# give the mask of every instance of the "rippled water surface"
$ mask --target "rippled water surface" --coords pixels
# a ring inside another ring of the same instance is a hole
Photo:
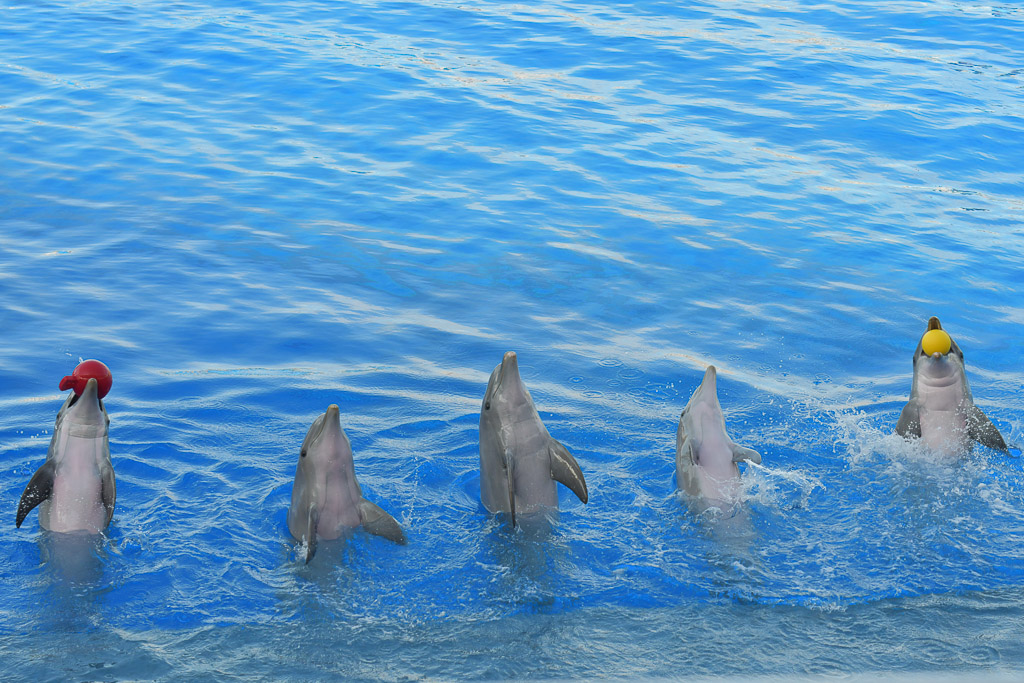
[[[0,561],[0,656],[7,679],[482,678],[1024,671],[1024,469],[1022,463],[1024,276],[1024,7],[963,2],[751,3],[423,2],[8,2],[0,10],[0,504],[9,522]],[[512,349],[548,428],[579,460],[592,495],[586,507],[562,488],[560,521],[550,534],[511,533],[479,504],[477,418],[489,371]],[[119,490],[109,536],[95,541],[41,535],[35,513],[16,531],[13,517],[24,485],[43,460],[60,397],[56,384],[83,358],[101,358],[113,371],[110,442]],[[311,421],[331,403],[339,404],[365,494],[393,514],[410,537],[404,548],[358,531],[348,540],[323,543],[309,567],[300,563],[284,522],[300,444]],[[975,398],[1013,446],[1009,455],[979,448],[958,462],[939,462],[891,433],[910,386],[911,355],[929,315],[937,315],[965,352]],[[694,515],[674,492],[675,421],[710,362],[719,367],[719,392],[734,439],[763,453],[763,465],[745,467],[742,506]]]

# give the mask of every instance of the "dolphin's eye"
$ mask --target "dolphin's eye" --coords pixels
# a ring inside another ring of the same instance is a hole
[[[300,453],[300,457],[304,458],[307,454],[307,450],[306,449],[302,449]]]
[[[490,401],[486,401],[488,402],[485,402],[485,410],[490,410]]]

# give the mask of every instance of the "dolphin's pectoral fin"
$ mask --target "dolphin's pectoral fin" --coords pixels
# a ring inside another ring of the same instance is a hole
[[[505,470],[509,500],[509,511],[511,526],[514,530],[517,524],[516,511],[515,479],[514,472],[514,457],[511,451],[506,448],[504,455]]]
[[[685,438],[677,443],[676,456],[676,465],[677,479],[683,475],[681,474],[688,471],[695,465],[692,452],[690,439]]]
[[[306,544],[306,550],[305,563],[308,564],[315,554],[317,547],[317,529],[319,518],[319,508],[315,505],[311,505],[308,512],[305,531],[302,539]]]
[[[734,444],[732,446],[732,459],[733,463],[738,463],[745,460],[757,464],[761,464],[762,458],[758,452],[752,449]]]
[[[24,490],[19,503],[16,520],[16,527],[20,527],[29,512],[42,502],[50,497],[53,488],[55,469],[53,461],[47,461],[36,471]]]
[[[910,401],[903,408],[895,429],[896,433],[904,438],[916,437],[920,438],[921,432],[919,414],[919,407],[915,401]]]
[[[113,467],[106,467],[102,474],[101,485],[101,497],[106,513],[105,526],[110,524],[114,511],[116,498],[116,487]]]
[[[587,486],[582,472],[577,462],[564,445],[552,438],[549,443],[549,450],[551,466],[551,474],[553,479],[569,488],[585,505],[588,501],[589,495]]]
[[[683,457],[688,461],[689,465],[694,466],[699,465],[699,456],[693,447],[693,440],[687,439],[684,445]]]
[[[395,519],[387,512],[375,504],[362,498],[358,504],[358,509],[362,525],[367,532],[385,538],[401,545],[405,545],[407,541],[403,531]]]
[[[987,447],[997,450],[1008,452],[1007,446],[999,430],[981,410],[975,404],[968,415],[968,430],[970,438]]]

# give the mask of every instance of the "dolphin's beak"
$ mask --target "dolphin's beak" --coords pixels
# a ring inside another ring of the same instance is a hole
[[[341,433],[340,416],[340,411],[339,406],[335,404],[331,404],[326,411],[324,422],[321,432],[321,437],[326,436],[336,437]]]
[[[98,381],[94,378],[90,378],[81,394],[75,402],[73,408],[77,422],[92,424],[99,424],[103,419],[103,415],[99,397],[98,396]]]
[[[705,387],[713,391],[717,391],[717,371],[714,365],[709,365],[702,381],[702,388]]]
[[[500,393],[502,386],[506,379],[512,376],[510,373],[514,373],[518,377],[518,369],[517,356],[514,351],[509,351],[504,354],[502,361],[498,369],[496,380],[492,387],[489,383],[488,392],[485,396],[485,406],[489,408],[491,400]]]
[[[98,401],[98,381],[94,378],[89,378],[83,391],[80,397],[80,400]]]
[[[517,354],[513,351],[509,351],[504,354],[502,362],[502,378],[509,376],[507,373],[514,373],[518,376],[519,371],[518,366]]]

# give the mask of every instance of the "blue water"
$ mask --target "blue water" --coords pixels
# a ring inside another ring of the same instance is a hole
[[[10,514],[0,561],[0,655],[5,679],[460,678],[771,675],[877,672],[1024,672],[1024,413],[1021,326],[1024,321],[1024,7],[963,2],[752,3],[418,2],[93,2],[8,2],[0,11],[0,507]],[[505,351],[514,349],[547,428],[576,455],[590,486],[588,506],[561,490],[561,520],[549,536],[508,532],[479,505],[477,421],[486,379]],[[77,548],[39,533],[35,512],[18,531],[13,520],[21,490],[43,459],[61,397],[56,385],[83,357],[104,360],[115,375],[107,406],[119,497],[107,538]],[[364,492],[399,520],[411,541],[403,548],[363,533],[322,546],[308,568],[298,558],[284,523],[298,451],[310,422],[331,403],[340,404]],[[1009,456],[979,448],[961,461],[938,463],[890,433],[910,388],[911,353],[932,314],[963,347],[976,400],[1015,447]],[[674,492],[675,422],[709,362],[719,367],[719,392],[734,439],[763,453],[763,465],[745,468],[744,503],[734,512],[692,515]]]

